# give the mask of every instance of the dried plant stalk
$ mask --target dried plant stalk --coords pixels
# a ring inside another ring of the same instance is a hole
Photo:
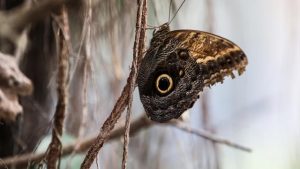
[[[128,151],[129,142],[130,122],[130,118],[132,102],[132,93],[129,97],[128,109],[127,109],[125,126],[124,141],[123,154],[122,165],[122,169],[126,169],[127,165]],[[142,56],[145,46],[145,28],[141,30],[139,41],[138,50],[137,56]],[[147,1],[143,2],[142,1],[143,5],[139,4],[137,5],[142,6],[142,16],[145,16],[141,18],[141,25],[147,25],[146,19],[147,9]],[[142,57],[138,57],[137,64],[138,66],[140,62]],[[138,3],[141,3],[141,1],[138,1]]]
[[[146,36],[142,33],[145,33],[145,29],[146,25],[141,25],[143,20],[147,19],[146,18],[146,14],[145,12],[143,16],[143,4],[147,5],[146,0],[139,0],[138,3],[137,19],[136,26],[136,30],[134,46],[133,51],[133,59],[131,69],[131,71],[127,80],[127,83],[123,89],[121,96],[120,96],[115,105],[110,115],[106,120],[103,125],[102,124],[101,130],[95,142],[90,148],[81,166],[82,169],[89,169],[92,164],[98,153],[102,147],[104,143],[109,136],[111,131],[114,127],[118,119],[120,118],[121,114],[125,109],[128,104],[135,87],[136,77],[137,77],[138,63],[139,58],[143,56],[138,54],[143,52],[140,47],[140,42],[144,43],[144,39],[140,40]]]
[[[67,106],[68,89],[67,84],[69,55],[68,45],[69,37],[69,28],[67,11],[65,6],[63,5],[60,10],[59,17],[58,17],[61,22],[62,27],[58,29],[58,41],[60,49],[59,53],[58,74],[57,81],[58,85],[57,90],[58,98],[58,102],[56,107],[56,111],[54,115],[54,126],[52,132],[52,140],[48,148],[48,152],[46,157],[47,163],[47,169],[53,169],[57,168],[57,163],[60,157],[61,153],[62,143],[61,145],[60,137],[62,136],[64,119]]]
[[[252,150],[249,148],[239,144],[220,137],[211,133],[207,131],[198,129],[194,129],[180,122],[174,121],[169,122],[171,123],[164,123],[164,124],[172,126],[176,128],[192,134],[194,134],[198,136],[211,141],[215,143],[222,144],[247,152],[251,152]]]
[[[33,154],[35,153],[27,153],[29,154],[25,154],[12,157],[3,159],[0,163],[0,168],[3,166],[9,166],[13,165],[18,167],[19,166],[26,166],[29,162],[36,161],[40,161],[45,155],[45,153]],[[74,143],[63,147],[61,156],[64,156],[68,155],[74,152],[74,149],[76,153],[87,151],[86,150],[95,142],[96,138],[97,137],[93,137],[80,141],[79,143],[77,142]],[[130,134],[131,136],[142,130],[143,130],[151,126],[153,123],[150,122],[147,117],[143,116],[131,122]],[[113,131],[108,139],[109,141],[112,140],[116,139],[122,136],[125,131],[125,127],[121,127]]]

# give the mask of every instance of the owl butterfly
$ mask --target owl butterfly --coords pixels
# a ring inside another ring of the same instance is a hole
[[[174,118],[178,118],[183,112],[192,107],[195,101],[199,98],[199,94],[205,87],[209,87],[218,82],[222,83],[225,76],[230,76],[234,78],[233,72],[237,71],[240,76],[243,73],[247,64],[247,59],[245,54],[239,47],[229,40],[213,34],[205,32],[193,30],[178,30],[170,31],[168,23],[159,26],[159,29],[153,32],[153,38],[151,39],[150,46],[143,59],[140,66],[137,79],[141,101],[148,116],[153,120],[159,122],[165,122]]]

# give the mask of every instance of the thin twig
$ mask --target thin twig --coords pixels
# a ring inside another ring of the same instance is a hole
[[[52,132],[52,140],[48,148],[48,152],[46,157],[47,163],[47,169],[53,169],[57,168],[57,162],[60,158],[62,145],[60,138],[62,136],[64,119],[67,106],[68,89],[67,85],[68,71],[69,53],[67,45],[69,40],[69,31],[67,11],[64,5],[62,7],[59,14],[63,28],[59,28],[58,31],[59,54],[58,73],[57,81],[58,85],[57,90],[58,98],[58,102],[56,107],[56,111],[54,115],[54,126]]]
[[[98,153],[109,136],[111,132],[121,115],[121,114],[125,109],[134,90],[135,86],[136,79],[138,67],[137,61],[141,59],[138,58],[142,57],[142,55],[138,55],[140,50],[139,45],[140,41],[140,37],[145,37],[145,35],[140,34],[146,31],[141,32],[142,29],[145,29],[145,25],[141,26],[141,21],[143,17],[146,18],[146,14],[142,16],[142,4],[145,3],[146,5],[146,0],[142,0],[138,1],[139,5],[137,15],[136,32],[134,45],[133,52],[133,59],[131,69],[131,71],[127,80],[127,83],[124,88],[121,95],[117,101],[110,115],[106,120],[102,126],[99,134],[94,143],[90,148],[81,166],[81,169],[89,169],[92,164]]]
[[[19,155],[7,158],[1,160],[0,167],[5,166],[11,166],[13,165],[17,167],[26,165],[30,162],[36,161],[40,161],[45,155],[45,153],[33,154],[35,153],[26,153],[28,154]],[[77,141],[74,143],[63,147],[61,156],[65,156],[71,154],[74,150],[76,147],[76,153],[78,153],[86,151],[96,140],[96,136],[94,137],[88,138],[78,143]],[[138,132],[146,128],[150,127],[153,123],[150,122],[147,117],[143,116],[135,120],[131,123],[130,134],[132,136]],[[110,141],[114,140],[122,136],[125,131],[125,127],[121,127],[113,131],[108,139]]]
[[[126,116],[125,126],[124,139],[123,152],[122,165],[122,169],[126,169],[127,165],[128,151],[129,140],[130,124],[131,107],[132,105],[132,97],[128,98],[130,99],[127,109]]]
[[[143,55],[144,53],[145,47],[146,33],[147,17],[147,11],[148,13],[147,5],[147,3],[148,5],[147,0],[144,0],[144,1],[142,5],[142,12],[141,23],[140,25],[136,25],[136,29],[139,27],[137,26],[142,26],[141,30],[140,28],[140,33],[138,49],[137,54],[138,58],[137,59],[137,66],[139,66]],[[137,2],[142,1],[140,0]]]
[[[250,149],[238,144],[220,137],[212,134],[208,132],[199,130],[192,129],[189,127],[182,124],[177,124],[176,122],[164,123],[156,123],[149,120],[146,116],[143,116],[131,122],[130,132],[130,136],[132,136],[142,130],[152,126],[156,126],[156,124],[159,124],[163,126],[170,125],[186,132],[188,132],[204,138],[205,139],[211,140],[217,143],[222,144],[229,146],[249,152],[251,151]],[[35,153],[27,153],[29,154],[25,154],[11,157],[3,159],[2,160],[0,167],[5,166],[11,166],[13,165],[17,167],[19,166],[23,166],[33,161],[40,161],[45,155],[45,153],[33,154]],[[96,141],[97,137],[96,136],[84,140],[80,142],[77,151],[76,149],[76,153],[84,152],[85,151]],[[109,141],[116,139],[123,135],[125,131],[125,127],[121,127],[121,128],[114,130],[109,137]],[[63,147],[62,152],[62,156],[65,156],[70,154],[74,151],[75,147],[78,143],[76,142],[74,143]],[[230,146],[232,145],[238,145],[236,146]],[[243,147],[242,149],[238,147]]]
[[[140,34],[138,45],[137,45],[138,50],[136,51],[137,53],[137,62],[137,67],[141,61],[142,57],[138,57],[138,56],[142,56],[144,51],[145,45],[145,31],[146,31],[145,27],[147,24],[146,16],[147,14],[147,0],[144,1],[138,1],[138,6],[142,8],[142,13],[140,23],[141,26],[145,26],[140,30],[139,36]],[[129,101],[126,116],[125,128],[126,128],[124,135],[124,141],[123,154],[122,165],[122,169],[126,169],[127,165],[128,151],[129,140],[130,122],[130,118],[132,102],[132,94],[131,94],[128,99]],[[137,17],[140,17],[138,11]],[[137,29],[139,25],[137,23]],[[131,87],[134,88],[134,86]]]
[[[219,144],[223,144],[234,148],[248,152],[249,152],[253,151],[249,148],[239,144],[220,137],[204,130],[196,129],[194,129],[186,125],[181,122],[173,121],[172,121],[168,123],[158,123],[160,124],[164,124],[172,126],[176,128],[192,134],[194,134],[196,135],[212,141]]]

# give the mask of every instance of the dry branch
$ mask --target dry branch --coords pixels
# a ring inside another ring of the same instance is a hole
[[[138,132],[149,127],[158,125],[165,126],[170,125],[184,131],[204,138],[216,142],[214,143],[222,144],[250,152],[251,150],[248,148],[228,140],[212,134],[206,131],[199,130],[197,129],[193,129],[181,123],[175,122],[173,121],[169,123],[156,123],[149,120],[145,115],[131,122],[130,133],[131,137]],[[11,166],[13,165],[18,166],[22,166],[26,165],[30,162],[36,161],[40,161],[45,155],[45,153],[35,154],[30,153],[3,159],[0,162],[0,167],[5,166]],[[96,137],[92,137],[84,140],[78,143],[78,142],[63,147],[62,152],[62,157],[70,154],[75,150],[76,153],[84,152],[96,141]],[[109,137],[109,141],[116,139],[122,136],[125,131],[125,127],[121,127],[121,128],[114,130]]]
[[[122,165],[122,169],[126,169],[127,165],[128,151],[129,140],[130,128],[130,117],[132,109],[131,110],[132,104],[132,95],[129,99],[129,103],[127,108],[126,117],[125,125],[124,140],[123,150]]]
[[[253,151],[249,148],[233,142],[226,139],[222,138],[207,131],[198,129],[194,129],[186,125],[181,122],[173,121],[172,121],[168,123],[162,123],[164,124],[172,126],[176,128],[184,131],[204,138],[219,144],[223,144],[234,148],[248,152],[249,152]]]
[[[29,154],[25,154],[12,157],[3,159],[4,160],[0,160],[0,168],[3,166],[11,166],[13,165],[18,166],[22,166],[26,165],[30,162],[37,161],[39,161],[43,159],[45,155],[45,153],[34,154],[32,153],[27,153]],[[70,154],[75,150],[76,154],[77,153],[86,151],[96,140],[96,137],[92,137],[84,140],[78,143],[78,142],[63,147],[61,156],[65,156]],[[152,123],[147,119],[148,118],[144,116],[135,120],[131,123],[130,134],[131,136],[144,129],[149,127],[154,123]],[[125,127],[121,127],[121,128],[114,130],[111,134],[108,140],[110,141],[118,138],[123,135],[124,131],[125,131]]]
[[[47,169],[53,169],[57,168],[57,162],[60,157],[62,145],[60,138],[62,136],[63,128],[63,124],[67,107],[68,94],[68,90],[67,81],[68,75],[69,51],[67,45],[69,41],[69,28],[67,11],[64,5],[60,10],[59,17],[61,22],[62,28],[58,28],[57,34],[58,36],[58,41],[60,49],[59,53],[58,74],[57,80],[58,88],[57,86],[58,102],[56,107],[56,111],[54,115],[54,124],[52,132],[52,140],[48,148],[48,153],[46,157],[47,161]]]
[[[129,101],[126,114],[125,128],[124,137],[123,154],[122,165],[122,169],[126,169],[127,165],[128,151],[129,140],[130,122],[130,118],[132,102],[132,97],[133,96],[129,97]]]
[[[132,62],[131,71],[127,80],[127,83],[124,88],[111,113],[102,126],[99,134],[94,143],[90,148],[81,166],[82,169],[89,169],[92,164],[98,153],[109,136],[112,130],[120,117],[122,112],[124,111],[127,106],[129,102],[135,87],[136,78],[137,74],[138,66],[138,61],[142,57],[141,53],[143,53],[142,49],[141,49],[140,45],[144,43],[144,39],[142,40],[140,39],[145,37],[145,29],[146,25],[142,25],[142,20],[146,20],[146,12],[143,16],[143,4],[147,5],[145,0],[139,0],[138,3],[137,19],[136,26],[136,30],[134,46],[133,51],[133,60]]]
[[[130,118],[132,102],[132,94],[130,94],[128,99],[129,101],[126,114],[125,130],[124,137],[123,157],[122,162],[122,169],[126,169],[127,165],[128,151],[129,140],[130,124]],[[142,29],[140,29],[140,34],[139,32],[140,37],[135,37],[138,38],[138,44],[135,44],[134,49],[137,49],[136,54],[138,55],[133,57],[137,57],[137,61],[137,66],[139,65],[142,58],[143,57],[138,57],[137,56],[142,56],[145,46],[145,27]],[[138,1],[138,8],[137,18],[140,19],[140,25],[137,21],[137,29],[139,25],[144,26],[147,25],[146,19],[147,11],[147,0],[143,1]],[[140,16],[138,15],[140,15],[139,11],[142,11],[142,15]],[[132,86],[133,88],[135,87],[133,86]]]

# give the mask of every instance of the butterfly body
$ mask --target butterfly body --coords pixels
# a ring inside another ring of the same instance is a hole
[[[170,31],[168,24],[163,24],[159,30],[155,31],[148,50],[143,59],[140,66],[137,80],[139,89],[140,97],[147,114],[153,121],[164,122],[174,118],[178,118],[184,111],[192,107],[195,101],[199,98],[199,94],[204,87],[208,87],[218,82],[222,82],[225,76],[229,75],[234,77],[233,71],[235,70],[240,74],[244,71],[247,64],[247,59],[244,53],[238,46],[226,39],[206,32],[191,30],[180,30]]]

